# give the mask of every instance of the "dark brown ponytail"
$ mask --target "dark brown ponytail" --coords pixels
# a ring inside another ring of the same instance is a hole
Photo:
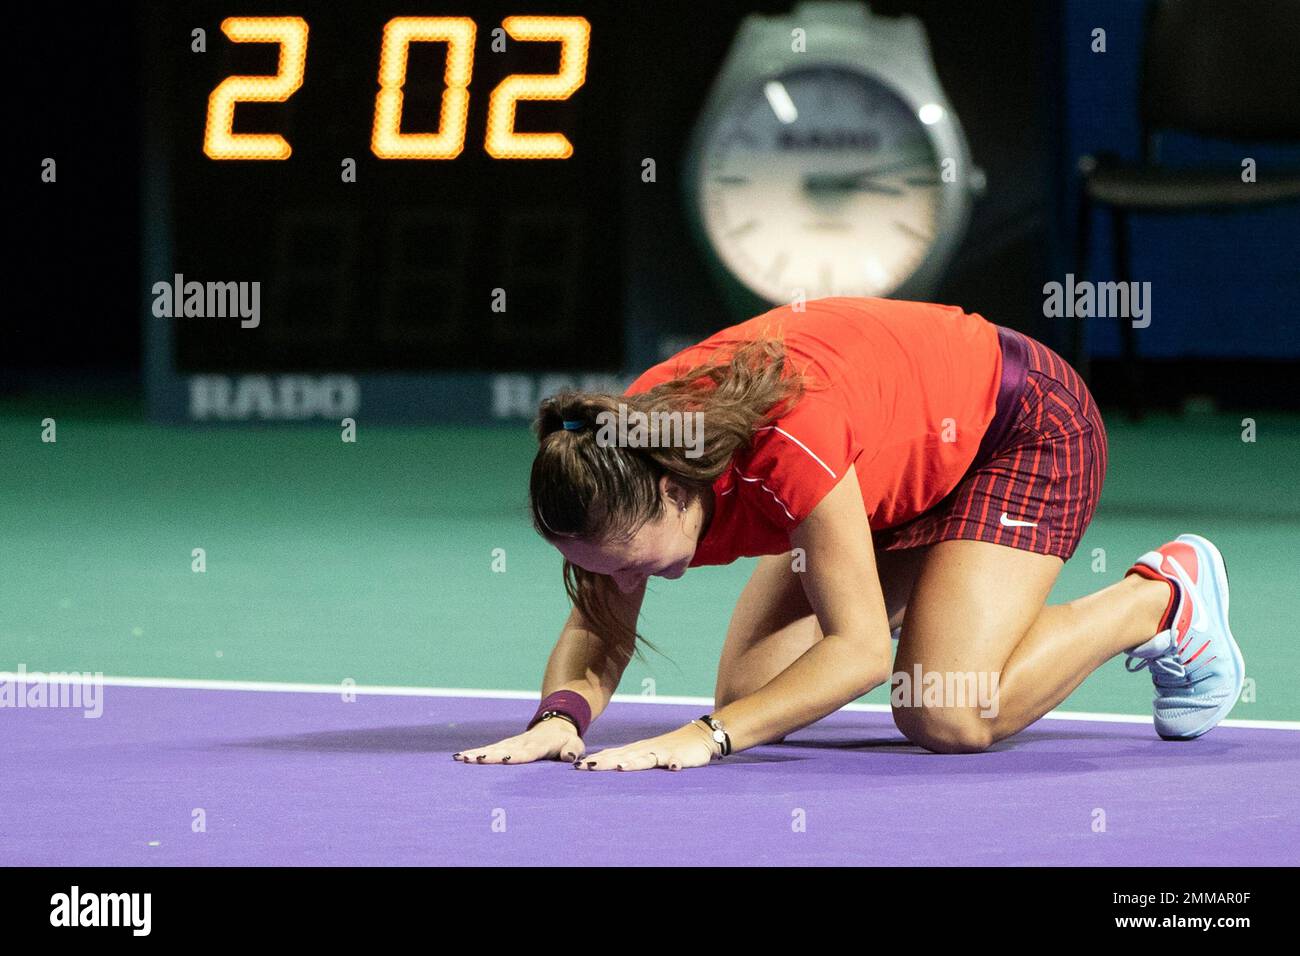
[[[802,373],[790,367],[781,341],[762,339],[735,346],[723,358],[695,367],[676,378],[635,395],[565,391],[542,401],[534,427],[540,442],[530,476],[530,505],[535,529],[549,541],[571,538],[598,541],[627,539],[662,512],[659,479],[667,474],[691,491],[702,494],[725,471],[736,451],[751,441],[755,430],[769,423],[798,401],[808,384]],[[597,440],[602,413],[617,417],[621,403],[628,413],[702,413],[703,445],[689,450],[680,444],[633,448]],[[640,637],[633,622],[620,620],[611,605],[617,590],[609,576],[594,574],[565,561],[565,591],[586,622],[613,647],[630,648]]]

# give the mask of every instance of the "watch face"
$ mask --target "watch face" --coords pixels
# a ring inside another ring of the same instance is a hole
[[[922,264],[934,240],[940,199],[939,161],[921,116],[931,123],[943,117],[936,103],[915,112],[894,91],[872,77],[843,67],[797,69],[762,82],[732,101],[704,137],[696,187],[700,213],[709,242],[730,272],[753,292],[772,303],[833,295],[886,296],[896,289]]]

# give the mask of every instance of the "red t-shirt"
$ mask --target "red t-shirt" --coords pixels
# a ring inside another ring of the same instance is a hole
[[[952,306],[868,298],[829,298],[808,302],[801,312],[787,305],[721,331],[648,369],[627,388],[627,395],[643,392],[727,351],[742,341],[764,336],[782,339],[791,363],[824,388],[807,391],[794,408],[757,434],[714,483],[715,512],[706,534],[699,543],[690,566],[727,564],[740,557],[782,553],[790,548],[789,535],[855,463],[870,527],[875,531],[901,525],[930,509],[954,488],[973,461],[995,411],[1002,363],[996,325]]]

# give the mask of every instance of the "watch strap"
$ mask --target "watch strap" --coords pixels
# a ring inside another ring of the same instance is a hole
[[[732,751],[731,740],[722,723],[709,713],[697,719],[710,728],[711,735],[720,747],[720,756],[728,756]]]

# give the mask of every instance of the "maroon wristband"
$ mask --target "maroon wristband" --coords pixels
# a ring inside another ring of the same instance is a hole
[[[591,708],[586,699],[579,693],[567,690],[560,690],[552,693],[542,700],[534,716],[526,729],[530,729],[539,722],[543,714],[553,711],[570,718],[576,726],[579,736],[584,737],[591,720]]]

